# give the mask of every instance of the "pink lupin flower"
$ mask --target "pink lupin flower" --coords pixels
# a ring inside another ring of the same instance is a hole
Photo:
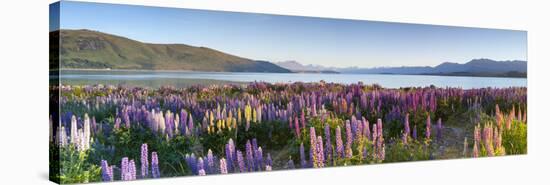
[[[227,167],[227,163],[225,158],[221,158],[223,159],[220,159],[220,173],[223,174],[227,174],[228,172]]]
[[[315,164],[317,163],[316,155],[317,153],[317,139],[314,127],[310,127],[310,151],[313,155],[311,156],[314,158],[312,158],[310,163]]]
[[[431,134],[431,122],[430,115],[428,115],[426,122],[426,132],[425,130],[426,139],[428,139],[429,141]]]
[[[297,118],[294,119],[295,123],[295,131],[297,138],[300,138],[300,127],[299,122]]]
[[[473,150],[472,157],[476,158],[479,157],[479,144],[477,140],[474,140]]]
[[[316,152],[317,158],[316,156],[317,162],[316,168],[317,167],[324,167],[325,156],[324,155],[323,140],[324,139],[320,136],[317,137],[316,150],[317,154]]]
[[[341,134],[341,130],[340,126],[337,126],[335,133],[336,135],[336,149],[337,157],[340,158],[344,157],[344,148]]]
[[[346,140],[345,153],[345,157],[347,158],[351,158],[353,155],[352,146],[353,142],[353,138],[352,134],[351,127],[349,120],[346,120]]]

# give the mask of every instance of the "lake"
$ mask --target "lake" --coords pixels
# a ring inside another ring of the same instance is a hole
[[[144,86],[156,88],[166,85],[178,87],[183,87],[195,84],[215,84],[236,83],[240,84],[257,81],[276,83],[303,82],[318,82],[322,80],[329,82],[348,84],[362,82],[365,84],[378,84],[384,87],[390,88],[427,86],[434,85],[438,87],[460,87],[466,89],[488,87],[527,87],[527,78],[478,77],[439,76],[429,75],[404,75],[382,74],[328,74],[306,73],[251,73],[229,72],[202,72],[180,71],[129,71],[117,70],[105,71],[83,70],[62,70],[60,73],[60,81],[64,84],[80,85],[91,84],[123,84],[135,86]]]

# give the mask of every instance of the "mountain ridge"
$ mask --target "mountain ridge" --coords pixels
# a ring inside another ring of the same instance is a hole
[[[199,47],[183,44],[159,44],[142,42],[124,37],[92,30],[69,30],[64,29],[56,31],[50,32],[51,37],[59,36],[59,40],[58,53],[59,67],[63,69],[120,69],[143,70],[180,70],[201,71],[224,72],[265,72],[288,73],[291,71],[266,61],[254,60],[225,53],[211,48],[203,47]]]
[[[515,60],[498,61],[484,58],[473,59],[463,64],[448,62],[444,62],[434,67],[428,66],[411,66],[389,67],[378,67],[370,68],[350,67],[344,68],[324,67],[316,64],[314,70],[332,70],[341,73],[366,74],[396,74],[419,75],[432,75],[455,76],[485,76],[492,77],[490,76],[499,77],[526,77],[527,69],[527,61]],[[275,64],[293,71],[298,69],[306,71],[311,64],[307,65],[303,65],[295,61],[290,62],[279,62]]]

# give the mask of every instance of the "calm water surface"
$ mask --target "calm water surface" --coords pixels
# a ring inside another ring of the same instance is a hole
[[[348,84],[362,82],[365,84],[379,84],[384,87],[390,88],[427,86],[434,85],[438,87],[459,87],[467,89],[473,88],[492,87],[527,87],[527,78],[475,77],[436,76],[428,75],[402,75],[380,74],[322,74],[300,73],[245,73],[223,72],[189,72],[141,71],[71,71],[65,70],[60,72],[61,83],[74,84],[129,84],[156,87],[164,85],[169,85],[179,87],[195,84],[240,83],[259,81],[274,83],[303,82],[318,82],[322,80],[329,82]]]

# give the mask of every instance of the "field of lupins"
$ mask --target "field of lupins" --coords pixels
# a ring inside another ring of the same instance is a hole
[[[361,83],[348,85],[320,82],[316,83],[273,84],[257,82],[246,85],[225,85],[195,86],[179,89],[168,87],[157,89],[133,87],[95,85],[91,86],[76,86],[60,85],[59,90],[59,112],[52,113],[50,120],[50,168],[60,172],[51,174],[53,179],[63,183],[127,180],[194,175],[205,175],[253,172],[305,168],[314,168],[395,162],[527,154],[527,87],[469,89],[428,87],[418,88],[387,89],[376,85],[365,85]]]

